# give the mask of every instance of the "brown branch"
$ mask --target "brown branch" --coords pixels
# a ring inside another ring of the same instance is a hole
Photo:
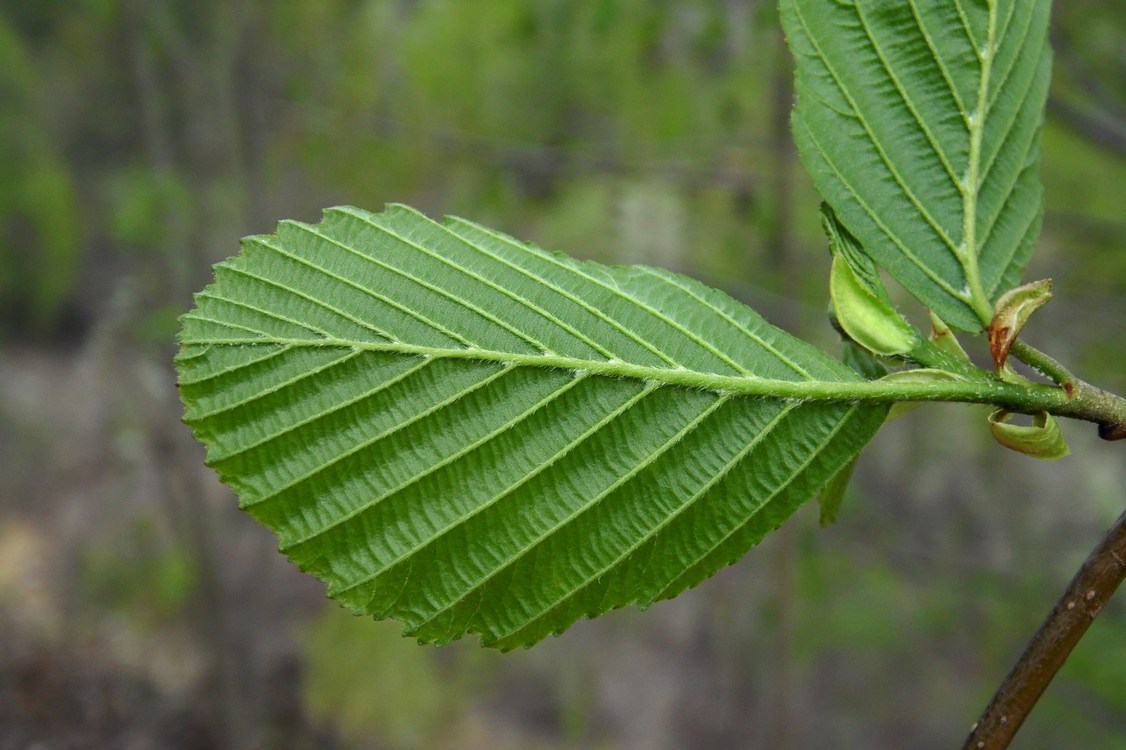
[[[963,750],[1002,750],[1007,747],[1033,707],[1095,618],[1126,576],[1126,512],[1122,513],[1084,563],[1029,643],[1024,652],[995,694],[963,746]]]

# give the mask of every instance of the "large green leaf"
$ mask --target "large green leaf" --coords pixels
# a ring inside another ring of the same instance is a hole
[[[400,619],[419,640],[443,642],[473,631],[501,649],[525,645],[614,607],[671,597],[740,557],[853,458],[885,417],[886,407],[763,397],[784,384],[860,381],[850,369],[767,324],[750,309],[697,282],[662,270],[575,262],[456,218],[440,225],[403,206],[378,214],[336,207],[317,226],[283,221],[275,235],[246,238],[241,254],[215,266],[216,281],[196,297],[196,308],[184,316],[177,365],[187,422],[207,448],[207,461],[239,495],[242,507],[274,531],[289,558],[328,583],[330,595],[359,612]]]
[[[819,191],[871,256],[912,293],[948,323],[967,330],[980,330],[989,322],[993,300],[1016,284],[1040,230],[1043,193],[1038,175],[1040,131],[1050,75],[1050,49],[1046,38],[1051,0],[953,0],[946,2],[867,0],[782,0],[783,22],[796,61],[798,102],[793,113],[793,130],[802,158]]]

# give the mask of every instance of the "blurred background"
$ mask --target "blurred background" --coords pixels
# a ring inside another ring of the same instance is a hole
[[[981,409],[948,407],[922,409],[884,429],[864,455],[838,525],[821,530],[813,503],[735,566],[670,603],[615,612],[526,651],[500,655],[465,641],[437,650],[399,637],[397,625],[352,617],[324,598],[321,585],[283,560],[271,535],[238,510],[182,424],[171,365],[177,317],[242,235],[271,232],[280,217],[316,221],[324,205],[408,202],[435,217],[449,211],[582,258],[666,265],[722,287],[785,327],[840,353],[826,318],[828,256],[817,220],[818,201],[793,153],[787,123],[792,76],[772,0],[167,0],[1,0],[0,5],[0,748],[300,748],[590,748],[610,750],[958,747],[981,708],[1082,559],[1126,503],[1123,446],[1098,442],[1088,424],[1065,424],[1074,455],[1045,465],[993,445]],[[1055,9],[1056,69],[1044,140],[1045,232],[1027,278],[1055,277],[1058,297],[1027,334],[1093,382],[1126,392],[1126,4],[1068,0]],[[1091,630],[1014,744],[1015,748],[1126,748],[1126,596],[1121,591]]]

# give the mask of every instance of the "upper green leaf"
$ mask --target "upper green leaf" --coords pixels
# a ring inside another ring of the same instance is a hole
[[[864,0],[781,0],[783,23],[797,63],[797,104],[793,113],[793,130],[801,156],[819,191],[867,252],[914,295],[951,325],[974,332],[988,325],[996,298],[1017,283],[1040,229],[1043,193],[1038,174],[1040,131],[1050,75],[1050,50],[1047,39],[1050,0],[954,0],[947,2]]]
[[[530,643],[611,608],[673,596],[738,558],[854,457],[882,422],[886,406],[786,400],[813,386],[850,386],[861,379],[848,368],[764,322],[754,311],[695,281],[650,267],[609,268],[548,253],[460,219],[438,224],[403,206],[378,214],[347,208],[330,209],[319,226],[283,221],[276,235],[246,238],[240,255],[215,266],[215,279],[184,317],[177,365],[188,424],[207,447],[207,461],[239,495],[242,507],[276,532],[287,556],[328,583],[329,594],[359,612],[400,619],[421,640],[443,642],[473,631],[501,649]]]

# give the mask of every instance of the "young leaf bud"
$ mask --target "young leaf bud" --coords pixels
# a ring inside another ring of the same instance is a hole
[[[1011,415],[1010,411],[1002,409],[992,413],[989,417],[990,430],[998,443],[1011,449],[1042,460],[1056,460],[1068,455],[1070,451],[1066,441],[1054,418],[1045,411],[1034,416],[1032,425],[1023,425],[1011,424],[1006,421]]]
[[[1004,366],[1012,346],[1026,323],[1033,313],[1052,298],[1051,279],[1046,279],[1027,284],[1008,291],[997,301],[993,319],[988,329],[988,335],[991,351],[996,368],[999,372]]]
[[[932,326],[932,330],[929,340],[938,348],[947,354],[959,360],[970,362],[969,357],[947,324],[932,311],[929,311]]]
[[[847,260],[838,253],[833,259],[830,280],[830,290],[833,307],[839,324],[853,341],[874,353],[886,356],[902,355],[908,353],[914,346],[918,338],[916,332],[894,309],[889,303],[875,294],[859,280]]]

